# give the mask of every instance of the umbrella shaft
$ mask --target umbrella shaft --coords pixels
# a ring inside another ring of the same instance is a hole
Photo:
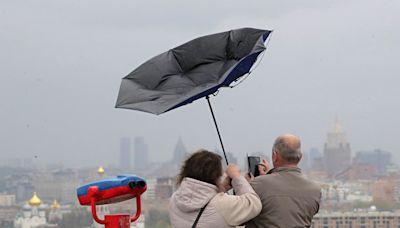
[[[219,139],[223,152],[226,163],[228,166],[228,161],[225,150],[222,140],[219,130],[216,120],[211,104],[209,98],[209,96],[206,96],[207,101],[212,115],[213,119],[217,132]]]

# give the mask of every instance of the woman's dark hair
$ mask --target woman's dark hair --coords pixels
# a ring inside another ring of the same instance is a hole
[[[177,179],[177,185],[179,185],[185,177],[191,178],[215,185],[217,185],[219,178],[223,175],[221,160],[221,156],[212,152],[202,149],[189,156],[184,162]]]

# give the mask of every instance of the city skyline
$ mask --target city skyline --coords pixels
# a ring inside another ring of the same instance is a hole
[[[23,167],[28,168],[32,166],[38,165],[42,167],[49,166],[69,167],[73,168],[84,167],[92,167],[101,166],[119,168],[127,171],[132,170],[143,169],[143,166],[138,167],[138,164],[158,163],[158,164],[171,162],[178,166],[177,161],[182,161],[183,158],[179,158],[176,150],[181,151],[179,155],[185,154],[183,151],[190,153],[194,152],[201,148],[187,149],[187,145],[181,136],[174,140],[172,148],[164,151],[164,159],[157,158],[159,152],[152,151],[151,144],[149,147],[148,139],[139,135],[137,136],[122,136],[118,142],[119,149],[116,158],[110,161],[97,163],[95,162],[86,164],[82,166],[72,166],[61,161],[53,161],[45,163],[36,163],[34,158],[15,158],[4,161],[0,164],[0,166]],[[302,147],[303,154],[309,156],[310,152],[319,153],[320,158],[324,158],[324,151],[327,144],[336,144],[340,142],[332,142],[332,140],[342,140],[346,143],[351,141],[344,136],[345,131],[337,117],[332,123],[331,128],[326,131],[327,138],[322,142],[320,146],[313,146],[306,148]],[[350,159],[347,159],[349,164],[342,166],[345,167],[352,164],[352,160],[361,153],[365,153],[369,151],[382,151],[391,155],[390,160],[394,165],[399,165],[398,160],[392,158],[396,156],[392,151],[388,151],[380,147],[376,148],[365,148],[358,150],[351,149],[350,154]],[[246,168],[246,164],[245,157],[247,153],[252,154],[262,154],[268,158],[270,157],[270,150],[259,150],[247,152],[245,154],[236,151],[227,151],[238,164],[244,169]],[[313,158],[303,157],[302,164],[308,167],[314,162]],[[211,148],[203,148],[221,154],[220,145],[217,145]],[[136,150],[145,151],[145,158],[135,158],[141,153]],[[325,160],[321,161],[324,166],[328,165]],[[337,162],[331,165],[333,167],[337,166]],[[334,136],[335,133],[339,133],[340,136]],[[332,160],[332,158],[327,157],[328,160]]]

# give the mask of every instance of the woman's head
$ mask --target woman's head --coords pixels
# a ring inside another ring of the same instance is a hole
[[[221,161],[221,156],[212,152],[202,149],[192,154],[185,160],[178,176],[177,184],[179,185],[185,177],[188,177],[215,185],[218,185],[219,180],[223,173]]]

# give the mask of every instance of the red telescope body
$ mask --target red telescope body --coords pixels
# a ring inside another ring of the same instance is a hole
[[[116,178],[103,180],[87,184],[78,188],[77,191],[78,198],[81,205],[91,205],[93,219],[98,223],[105,225],[105,228],[130,228],[130,223],[135,221],[139,218],[141,211],[141,202],[140,195],[147,190],[147,185],[145,180],[136,176],[129,176],[125,175],[123,176],[117,176]],[[131,218],[129,214],[105,215],[104,219],[100,219],[97,215],[96,209],[96,205],[111,204],[131,199],[136,197],[136,214]]]

